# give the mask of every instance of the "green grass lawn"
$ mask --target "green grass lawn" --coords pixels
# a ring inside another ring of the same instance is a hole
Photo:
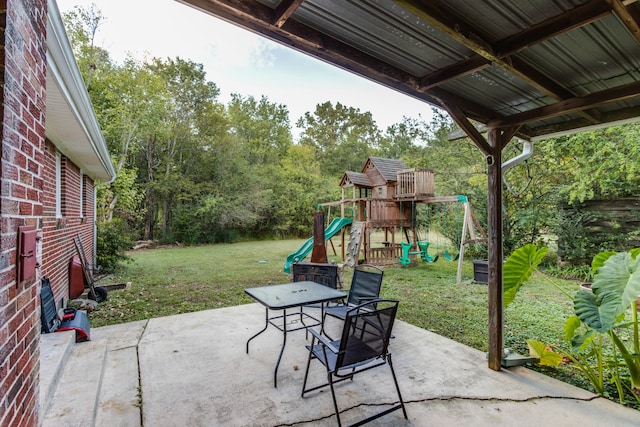
[[[131,286],[126,289],[111,291],[106,302],[102,303],[90,315],[93,327],[189,312],[246,304],[255,302],[243,292],[245,288],[291,281],[289,276],[282,271],[287,254],[294,252],[304,240],[283,240],[279,241],[261,241],[193,247],[141,250],[130,254],[133,260],[120,275],[104,278],[99,284],[131,282]],[[488,318],[487,285],[471,283],[474,270],[470,259],[464,262],[463,279],[467,284],[456,285],[457,263],[441,259],[434,263],[419,262],[408,267],[386,266],[381,296],[400,300],[399,319],[483,351],[488,351]],[[522,354],[529,354],[525,340],[532,338],[548,343],[556,343],[562,340],[564,320],[573,313],[571,301],[551,284],[550,279],[573,295],[579,287],[578,282],[549,278],[538,273],[521,288],[514,302],[505,309],[504,334],[504,345]],[[542,372],[588,389],[589,385],[568,368],[548,370],[537,367]],[[352,272],[345,268],[344,284],[348,287]],[[332,254],[329,246],[329,259],[338,260]]]
[[[291,277],[283,272],[284,258],[302,244],[303,240],[283,240],[279,241],[259,241],[231,244],[146,250],[137,251],[130,254],[134,261],[119,275],[106,277],[99,284],[131,282],[130,288],[110,292],[108,300],[90,315],[93,327],[202,310],[231,306],[254,302],[244,292],[245,288],[289,281]],[[399,318],[403,320],[483,351],[487,351],[487,286],[478,284],[455,284],[457,263],[442,259],[434,263],[419,262],[407,267],[387,265],[381,296],[400,300]],[[505,346],[527,353],[525,339],[534,338],[548,342],[558,342],[561,338],[563,321],[571,312],[571,303],[546,280],[534,277],[520,292],[514,303],[505,310]],[[463,281],[470,281],[473,277],[471,259],[464,264]],[[576,282],[554,280],[572,293],[579,287]],[[350,283],[351,270],[345,269],[345,286]],[[329,246],[329,259],[338,259],[332,252]]]

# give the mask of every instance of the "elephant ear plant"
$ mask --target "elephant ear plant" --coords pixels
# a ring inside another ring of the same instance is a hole
[[[575,314],[566,320],[564,328],[566,346],[547,345],[537,340],[526,340],[532,356],[538,358],[541,365],[557,366],[565,360],[571,361],[571,365],[583,373],[591,383],[598,394],[605,395],[605,381],[610,381],[615,384],[620,402],[624,402],[627,391],[640,403],[640,344],[637,301],[640,294],[640,248],[625,252],[604,252],[595,256],[592,265],[594,280],[591,292],[580,290],[572,297]],[[526,267],[524,263],[516,263],[510,267],[507,262],[504,267],[505,283],[505,304],[508,299],[506,292],[512,292],[511,301],[521,283],[512,291],[513,287],[507,288],[507,278],[511,276],[518,277],[530,277],[532,266]],[[514,252],[517,259],[536,260],[542,250],[532,245],[528,245]]]

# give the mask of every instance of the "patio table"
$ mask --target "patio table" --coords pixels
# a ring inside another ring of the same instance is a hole
[[[264,328],[249,339],[246,344],[246,353],[249,354],[249,342],[266,330],[270,324],[283,332],[283,341],[274,371],[274,387],[277,387],[277,372],[285,347],[288,332],[305,329],[322,324],[324,303],[345,298],[346,293],[311,281],[303,281],[244,289],[246,293],[264,306],[266,311]],[[311,304],[319,304],[321,317],[317,318],[303,311],[303,307]],[[270,310],[282,310],[282,315],[270,316]],[[287,309],[299,308],[298,311],[287,313]]]

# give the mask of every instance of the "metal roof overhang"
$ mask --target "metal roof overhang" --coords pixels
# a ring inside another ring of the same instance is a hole
[[[632,121],[640,119],[640,5],[634,0],[357,0],[177,0],[294,49],[446,110],[486,156],[488,176],[489,284],[488,297],[489,325],[488,365],[497,371],[506,364],[503,351],[502,236],[502,151],[514,135],[526,140],[534,140]],[[478,122],[488,129],[488,140],[475,128]]]
[[[634,0],[496,0],[489,2],[470,0],[425,1],[413,0],[177,0],[287,46],[436,106],[492,128],[520,126],[517,135],[524,139],[533,140],[636,119],[640,116],[640,5]]]

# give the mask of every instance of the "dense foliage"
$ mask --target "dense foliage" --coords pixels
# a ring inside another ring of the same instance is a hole
[[[120,65],[111,60],[108,52],[92,42],[103,18],[98,10],[79,8],[65,16],[69,36],[118,174],[114,183],[98,188],[98,221],[105,224],[119,218],[128,238],[192,244],[228,242],[244,239],[309,236],[312,229],[312,214],[319,203],[340,200],[339,180],[346,170],[359,171],[369,155],[402,159],[410,166],[435,170],[437,195],[467,195],[480,222],[486,223],[486,164],[479,150],[467,139],[449,140],[455,125],[444,113],[434,110],[429,120],[408,118],[381,131],[370,113],[340,103],[324,102],[295,122],[301,136],[294,140],[287,106],[270,102],[267,97],[235,94],[226,105],[219,101],[219,87],[207,77],[202,65],[183,58],[152,58],[141,61],[130,58]],[[640,172],[640,125],[626,125],[536,143],[532,158],[504,173],[505,252],[528,243],[553,243],[558,231],[558,207],[587,199],[639,196]],[[455,242],[460,240],[455,214],[448,211],[437,224],[427,224]],[[504,160],[518,155],[522,149],[516,140],[505,149]],[[577,236],[585,232],[563,223],[562,229]]]

